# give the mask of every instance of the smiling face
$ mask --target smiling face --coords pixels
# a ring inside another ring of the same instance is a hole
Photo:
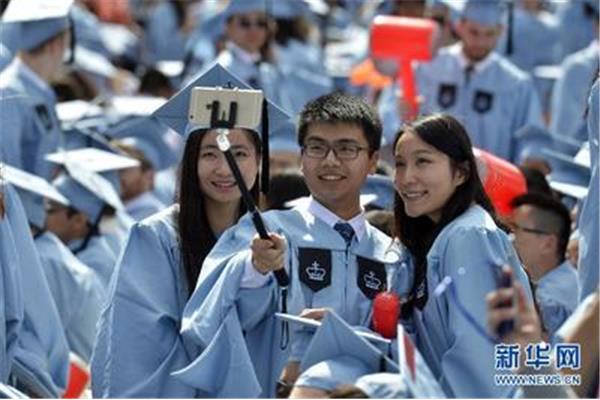
[[[313,197],[323,205],[341,218],[350,219],[360,211],[359,197],[361,188],[368,174],[375,172],[378,154],[369,152],[367,140],[361,128],[354,125],[346,124],[312,123],[308,127],[304,140],[301,160],[302,168],[306,183]],[[318,148],[335,147],[338,154],[354,151],[350,148],[357,150],[356,158],[340,160],[331,150],[322,158],[313,157],[307,150],[307,146],[312,146]]]
[[[226,25],[226,31],[228,39],[247,52],[254,53],[258,52],[264,46],[268,36],[269,22],[266,16],[263,12],[249,12],[249,13],[233,15]]]
[[[405,211],[408,216],[415,218],[425,215],[435,222],[439,222],[443,208],[458,186],[465,181],[465,174],[460,170],[452,167],[450,157],[420,139],[414,132],[407,130],[398,140],[395,149],[396,170],[395,177],[395,187],[404,204]]]
[[[209,131],[203,136],[198,157],[197,171],[199,184],[207,202],[226,203],[240,200],[241,194],[231,171],[224,156],[217,146],[217,131]],[[232,129],[228,136],[231,146],[231,151],[237,162],[246,186],[250,188],[254,186],[258,170],[258,155],[253,141],[250,137],[253,133],[238,129]]]

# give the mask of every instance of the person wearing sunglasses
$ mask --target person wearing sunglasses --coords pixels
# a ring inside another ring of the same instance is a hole
[[[579,287],[576,270],[566,258],[566,248],[569,240],[571,220],[568,209],[559,201],[547,195],[535,193],[529,193],[513,199],[513,212],[511,226],[514,237],[514,245],[531,280],[534,293],[540,312],[544,329],[551,337],[573,311],[577,307]]]

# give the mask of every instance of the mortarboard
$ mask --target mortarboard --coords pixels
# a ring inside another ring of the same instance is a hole
[[[359,360],[369,367],[372,371],[379,371],[383,369],[388,372],[398,372],[398,365],[387,356],[386,353],[364,338],[360,336],[344,321],[333,311],[329,311],[325,316],[320,326],[314,334],[312,339],[301,362],[301,370],[304,371],[309,367],[323,361],[329,360],[341,356],[351,356]]]
[[[189,112],[192,89],[198,87],[213,87],[234,88],[252,90],[252,88],[215,61],[153,113],[158,120],[185,137],[197,130],[211,128],[209,123],[190,122]],[[263,109],[260,127],[251,129],[261,133],[263,159],[261,185],[261,189],[265,192],[268,185],[269,132],[273,132],[283,125],[290,117],[277,106],[265,98],[263,102]],[[248,129],[248,127],[235,125],[234,127]]]
[[[44,228],[46,216],[43,199],[46,198],[67,206],[71,203],[59,192],[49,182],[42,178],[6,164],[0,166],[2,172],[2,176],[9,182],[16,187],[25,210],[29,223],[39,228]]]
[[[124,208],[119,196],[110,182],[98,174],[87,169],[83,165],[70,162],[66,162],[65,167],[67,173],[59,175],[52,183],[58,190],[62,194],[70,201],[72,207],[87,215],[91,224],[96,225],[99,221],[105,206],[109,206],[118,211]]]
[[[7,43],[8,47],[13,51],[20,50],[30,50],[35,48],[49,39],[63,31],[69,29],[70,24],[68,14],[74,0],[18,0],[9,2],[9,3],[2,17],[2,25],[7,24],[12,24],[17,27],[18,35],[11,35],[15,43]]]
[[[61,151],[49,154],[45,156],[46,160],[56,164],[65,165],[68,163],[73,163],[82,165],[89,170],[97,173],[136,167],[140,165],[139,161],[130,157],[90,147],[66,151]]]
[[[500,0],[468,0],[464,6],[462,14],[462,18],[487,26],[500,24],[502,20],[503,10]]]
[[[152,164],[153,168],[157,171],[165,169],[174,164],[177,160],[177,156],[164,139],[167,129],[153,117],[140,117],[126,120],[107,131],[106,134],[118,140],[124,144],[135,148],[143,153],[145,158]]]

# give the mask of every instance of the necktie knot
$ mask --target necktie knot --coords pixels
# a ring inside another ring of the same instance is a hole
[[[334,226],[334,228],[342,237],[345,241],[348,248],[349,247],[355,234],[354,230],[350,224],[349,223],[341,222],[337,222]]]

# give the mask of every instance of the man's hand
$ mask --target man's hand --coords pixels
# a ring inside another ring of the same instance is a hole
[[[272,271],[280,269],[284,267],[284,261],[286,245],[286,242],[284,237],[271,232],[269,240],[261,239],[257,234],[254,238],[251,244],[252,258],[252,262],[255,269],[259,272],[264,275]]]

